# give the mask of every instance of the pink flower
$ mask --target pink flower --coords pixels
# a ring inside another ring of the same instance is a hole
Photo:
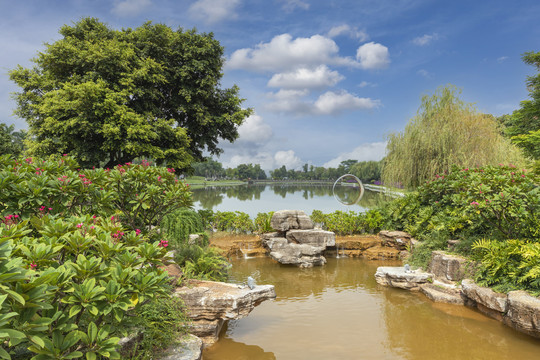
[[[33,262],[30,264],[30,268],[33,270],[35,270],[37,268],[37,264],[34,262]]]
[[[140,229],[135,229],[136,235],[140,235],[141,231]]]
[[[94,229],[95,227],[93,225],[89,228],[91,229]]]
[[[470,203],[470,205],[475,206],[479,205],[479,203],[475,201],[474,201]]]
[[[161,240],[159,244],[160,247],[167,247],[168,245],[168,241],[166,240]]]
[[[79,223],[78,225],[77,223],[77,228],[82,228],[83,224],[84,223]]]

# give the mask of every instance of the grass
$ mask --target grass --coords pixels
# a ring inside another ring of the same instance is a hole
[[[205,180],[205,178],[201,176],[192,176],[187,178],[186,177],[185,182],[191,186],[193,185],[197,186],[198,185],[202,186],[211,185],[238,185],[245,184],[245,182],[240,180],[225,180],[209,181]]]

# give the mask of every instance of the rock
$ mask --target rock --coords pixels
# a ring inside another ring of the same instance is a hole
[[[479,310],[487,315],[501,320],[503,315],[508,309],[507,295],[505,294],[495,292],[489,288],[481,287],[476,284],[471,279],[464,279],[461,284],[463,294],[474,303],[467,304],[476,306]]]
[[[382,240],[383,246],[390,247],[394,248],[398,250],[409,250],[411,247],[411,235],[405,232],[401,231],[395,231],[381,230],[378,235]]]
[[[277,231],[284,232],[293,229],[313,229],[314,227],[313,223],[311,219],[304,211],[298,210],[281,210],[274,213],[271,219],[271,227]]]
[[[326,259],[322,256],[322,252],[327,248],[323,246],[318,247],[307,244],[301,244],[287,243],[275,248],[270,252],[270,257],[282,264],[291,265],[296,265],[300,267],[310,267],[322,265],[326,264]]]
[[[321,230],[311,229],[306,230],[290,230],[286,233],[286,237],[289,243],[306,244],[314,246],[319,247],[335,246],[335,235],[333,232]]]
[[[381,246],[375,246],[377,247],[370,248],[365,251],[363,256],[370,260],[384,260],[399,259],[400,255],[400,251],[394,248]]]
[[[434,274],[435,277],[444,280],[455,281],[459,281],[463,279],[467,272],[469,267],[468,265],[469,261],[461,256],[447,254],[442,251],[433,251],[429,267],[429,271]]]
[[[504,323],[519,331],[535,337],[540,338],[540,298],[534,297],[523,291],[512,291],[508,293],[508,310],[504,318]]]
[[[414,270],[410,272],[405,272],[405,267],[378,267],[375,276],[376,282],[381,285],[394,287],[416,291],[420,290],[420,286],[432,281],[433,277],[433,274],[419,271],[420,270]]]
[[[180,339],[180,343],[170,347],[165,351],[163,356],[158,359],[162,360],[200,360],[202,357],[202,350],[203,342],[200,338],[192,334],[188,334]]]
[[[188,244],[191,245],[195,245],[195,244],[199,245],[200,240],[200,235],[196,234],[191,234],[189,235]]]
[[[175,263],[171,263],[171,264],[164,266],[159,267],[167,272],[169,277],[173,278],[175,282],[182,278],[183,274],[183,272],[180,266]]]
[[[363,236],[361,237],[336,239],[336,247],[339,247],[340,250],[364,250],[368,249],[372,247],[381,246],[382,242],[380,238],[376,236]]]
[[[187,309],[187,315],[192,321],[190,328],[190,332],[202,338],[205,346],[211,344],[217,340],[219,332],[224,321],[241,318],[246,316],[252,311],[254,307],[266,300],[275,298],[276,294],[273,285],[258,285],[251,289],[246,286],[218,282],[190,280],[187,286],[180,287],[176,289],[174,294],[183,300]]]
[[[435,302],[439,302],[460,305],[464,305],[464,300],[461,295],[460,291],[456,289],[449,289],[439,285],[427,283],[420,286],[420,291],[424,294],[430,299]]]

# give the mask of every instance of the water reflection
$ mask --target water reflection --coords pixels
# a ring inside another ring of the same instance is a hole
[[[251,184],[253,185],[225,186],[213,186],[193,189],[193,198],[197,208],[225,211],[243,211],[255,217],[258,212],[266,212],[284,209],[301,209],[310,214],[314,208],[329,212],[340,210],[345,211],[350,210],[360,212],[374,207],[387,200],[383,194],[366,190],[359,204],[348,206],[340,204],[334,197],[331,185],[312,185],[286,184],[264,185]],[[335,190],[336,196],[345,203],[353,202],[358,196],[358,189],[350,186],[337,186]]]
[[[540,352],[540,342],[515,331],[466,307],[433,303],[421,294],[378,286],[373,277],[378,266],[391,266],[397,263],[368,261],[363,259],[328,259],[327,266],[310,269],[301,269],[278,264],[267,258],[237,259],[233,264],[233,281],[243,284],[248,276],[254,276],[259,284],[275,284],[277,300],[262,303],[247,317],[231,323],[221,335],[220,341],[204,352],[204,359],[350,359],[486,359],[495,360],[513,358],[520,359],[537,359]]]

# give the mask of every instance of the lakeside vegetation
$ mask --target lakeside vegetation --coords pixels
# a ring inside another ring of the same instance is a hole
[[[269,232],[271,213],[260,213],[254,220],[242,212],[191,211],[191,190],[176,174],[193,172],[200,177],[188,178],[193,185],[207,182],[204,178],[261,179],[268,177],[258,164],[244,164],[225,170],[217,161],[204,159],[203,152],[219,155],[219,140],[236,140],[239,127],[252,110],[242,108],[237,88],[219,89],[224,50],[211,35],[147,23],[137,29],[113,30],[95,19],[87,18],[61,29],[62,39],[46,46],[31,70],[19,67],[9,74],[19,87],[17,114],[28,121],[30,132],[15,132],[13,126],[0,125],[0,341],[0,358],[11,359],[130,358],[117,347],[120,337],[136,333],[142,337],[133,349],[139,358],[150,358],[186,330],[183,305],[170,296],[175,285],[161,267],[169,263],[168,250],[175,250],[175,261],[183,268],[183,278],[226,280],[228,264],[218,251],[208,246],[208,229],[240,233]],[[540,295],[540,74],[526,80],[532,98],[512,114],[498,118],[479,112],[459,99],[457,90],[449,85],[424,98],[417,114],[402,132],[389,136],[387,157],[380,162],[347,160],[334,169],[305,164],[300,171],[283,166],[269,173],[276,180],[330,180],[350,172],[369,184],[382,178],[385,183],[407,187],[407,195],[364,213],[342,212],[327,214],[317,211],[310,216],[324,228],[338,234],[375,233],[384,228],[405,230],[421,241],[410,259],[415,266],[424,266],[433,250],[448,248],[448,240],[460,240],[454,251],[481,262],[474,279],[499,291],[521,289]],[[540,53],[525,53],[524,61],[540,70]],[[189,234],[201,235],[191,242]],[[204,77],[199,68],[204,61]]]

